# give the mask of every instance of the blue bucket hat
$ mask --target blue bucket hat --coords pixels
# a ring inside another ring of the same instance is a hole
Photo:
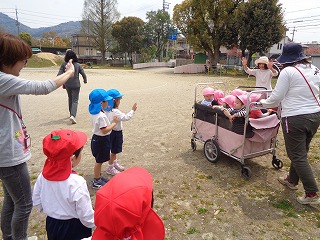
[[[113,100],[111,99],[113,98],[106,93],[108,92],[103,89],[95,89],[89,94],[89,98],[90,102],[88,110],[89,110],[90,114],[98,114],[101,110],[101,102],[106,101]]]
[[[114,99],[119,98],[123,96],[123,94],[122,94],[116,89],[111,89],[107,91],[107,94],[113,98]]]
[[[285,64],[297,62],[302,60],[305,59],[309,58],[310,57],[305,55],[301,44],[296,43],[292,42],[288,42],[290,43],[285,44],[283,48],[282,54],[277,58],[277,61],[281,64]]]

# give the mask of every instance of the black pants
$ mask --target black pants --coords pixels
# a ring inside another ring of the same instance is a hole
[[[80,240],[83,238],[87,238],[91,236],[92,234],[92,229],[86,227],[81,223],[79,219],[60,220],[52,218],[48,216],[46,219],[46,228],[48,240]]]

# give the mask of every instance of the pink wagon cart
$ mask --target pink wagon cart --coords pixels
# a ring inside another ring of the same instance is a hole
[[[242,133],[237,133],[231,130],[232,124],[219,108],[213,108],[200,104],[198,100],[201,89],[209,85],[213,86],[213,88],[221,88],[222,82],[215,82],[213,83],[198,83],[195,87],[194,111],[192,115],[192,120],[191,129],[192,133],[191,142],[191,147],[194,152],[197,148],[196,142],[201,142],[204,146],[204,154],[207,160],[212,163],[218,162],[222,154],[230,157],[241,163],[241,173],[243,177],[250,178],[252,174],[251,169],[245,164],[245,160],[269,154],[272,154],[272,164],[275,169],[279,169],[283,167],[283,162],[276,157],[276,139],[280,123],[280,111],[274,114],[262,118],[254,119],[249,118],[249,110],[256,109],[254,101],[250,103],[249,99],[252,94],[262,94],[266,95],[271,92],[267,90],[256,90],[247,92],[248,99],[247,99],[245,120]]]

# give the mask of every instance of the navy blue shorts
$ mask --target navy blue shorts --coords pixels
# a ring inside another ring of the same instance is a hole
[[[115,154],[123,152],[122,151],[123,139],[123,135],[122,131],[115,131],[113,129],[110,135],[111,151],[111,153]]]
[[[46,222],[46,228],[48,240],[79,240],[83,238],[87,238],[91,236],[92,234],[92,229],[86,227],[81,223],[79,219],[75,219],[75,218],[67,220],[61,220],[52,218],[48,216],[47,215]]]
[[[97,163],[103,163],[110,160],[110,135],[103,136],[99,136],[94,134],[92,137],[91,142],[91,148],[92,154],[95,158]]]

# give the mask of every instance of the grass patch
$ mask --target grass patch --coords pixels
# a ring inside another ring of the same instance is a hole
[[[199,214],[206,214],[204,213],[208,212],[208,210],[204,208],[198,208],[198,210],[197,210]]]
[[[275,206],[273,207],[283,210],[285,212],[287,217],[298,218],[298,217],[297,213],[296,213],[293,205],[287,200],[282,200],[272,205]]]
[[[27,68],[40,68],[51,67],[55,66],[53,62],[47,59],[41,58],[35,55],[31,55],[33,56],[29,59],[28,58]],[[53,61],[59,66],[64,62],[63,58],[61,58],[57,56]]]
[[[196,228],[194,227],[191,227],[187,230],[187,234],[192,234],[201,232]]]
[[[272,205],[275,206],[273,207],[280,209],[284,211],[290,211],[294,209],[293,205],[287,200],[282,200]]]
[[[317,222],[317,227],[320,228],[320,214],[318,213],[316,214],[315,214]]]
[[[191,212],[184,211],[181,213],[177,213],[173,215],[175,217],[173,218],[180,219],[186,219],[193,214],[189,213]]]

